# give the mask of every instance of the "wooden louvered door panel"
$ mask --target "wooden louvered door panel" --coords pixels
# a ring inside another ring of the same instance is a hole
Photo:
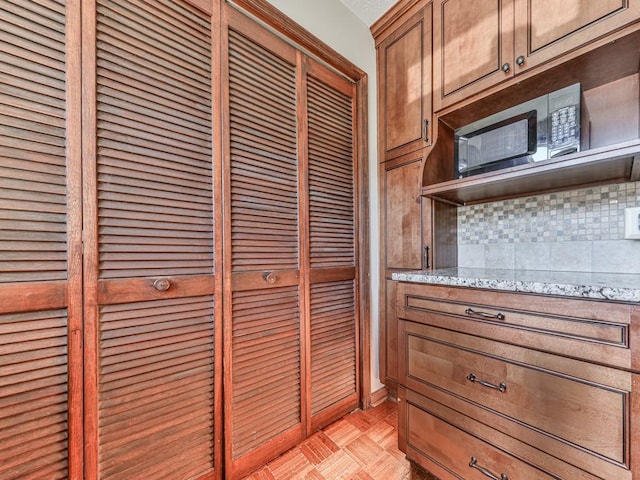
[[[80,167],[80,91],[78,54],[79,34],[79,3],[73,0],[41,0],[37,2],[7,0],[0,3],[0,478],[4,480],[80,479],[82,474],[82,345],[80,335],[82,318],[80,290],[81,284]]]
[[[232,8],[225,8],[226,52],[223,83],[228,81],[228,103],[226,110],[228,137],[225,180],[227,184],[225,238],[226,281],[232,291],[230,301],[225,308],[225,411],[226,472],[229,478],[240,478],[303,438],[304,427],[302,407],[301,316],[299,233],[299,185],[297,143],[296,50]]]
[[[356,264],[357,260],[356,241],[357,237],[355,175],[356,170],[354,140],[355,85],[307,58],[304,67],[305,72],[307,149],[306,164],[308,217],[309,307],[309,342],[310,374],[307,380],[310,385],[310,427],[314,431],[357,407],[359,399],[359,368]]]
[[[88,86],[84,98],[95,103],[95,117],[86,116],[86,130],[95,129],[95,142],[86,152],[85,230],[88,243],[86,259],[86,353],[87,479],[116,480],[178,480],[214,478],[220,464],[216,446],[220,439],[218,374],[220,352],[217,345],[216,284],[214,274],[214,229],[212,65],[215,37],[212,30],[211,5],[198,8],[184,0],[97,0],[95,6],[95,39],[86,37],[87,57],[95,62],[95,91]]]

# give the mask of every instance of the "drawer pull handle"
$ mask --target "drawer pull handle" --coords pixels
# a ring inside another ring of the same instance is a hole
[[[501,313],[493,314],[485,312],[473,310],[472,308],[467,308],[464,312],[468,315],[472,315],[481,316],[481,317],[494,319],[501,320],[505,320],[505,315]]]
[[[503,393],[506,391],[507,387],[506,383],[502,382],[498,385],[495,385],[491,383],[477,378],[474,373],[470,373],[466,378],[473,383],[477,383],[485,387],[497,390]]]
[[[489,478],[493,480],[508,480],[508,474],[503,473],[498,476],[494,474],[485,468],[477,464],[477,458],[472,456],[469,465],[469,467],[476,469],[484,475]]]

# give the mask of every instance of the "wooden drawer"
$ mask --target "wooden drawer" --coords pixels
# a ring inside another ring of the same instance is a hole
[[[552,353],[630,370],[640,370],[640,355],[632,353],[634,342],[640,341],[640,307],[622,303],[528,294],[489,291],[476,289],[404,283],[398,283],[397,310],[398,318],[431,325]]]
[[[400,388],[400,403],[399,414],[400,436],[408,458],[414,461],[443,480],[485,480],[490,477],[470,464],[484,469],[498,479],[505,478],[513,480],[537,480],[558,479],[575,480],[620,479],[625,477],[611,476],[595,476],[565,463],[560,459],[543,453],[522,441],[496,431],[471,416],[467,416],[443,404],[422,396],[412,391]]]
[[[521,439],[526,438],[530,445],[551,455],[558,455],[576,467],[592,471],[608,473],[603,478],[630,479],[630,418],[633,375],[628,372],[458,332],[412,322],[400,321],[400,346],[402,383],[409,389],[449,405],[452,397],[474,418],[482,418],[490,426]]]

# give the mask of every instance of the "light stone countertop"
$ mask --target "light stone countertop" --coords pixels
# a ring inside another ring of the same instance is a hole
[[[573,272],[523,270],[511,270],[468,268],[449,268],[424,271],[397,272],[392,274],[392,280],[408,282],[477,288],[506,291],[609,300],[640,303],[640,275],[629,274]]]

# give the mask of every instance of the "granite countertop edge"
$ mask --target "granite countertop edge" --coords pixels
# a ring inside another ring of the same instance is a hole
[[[603,274],[576,272],[524,271],[512,270],[463,269],[440,269],[428,271],[396,272],[392,273],[392,280],[417,283],[487,289],[494,290],[560,296],[617,301],[640,303],[640,275],[622,274]]]

